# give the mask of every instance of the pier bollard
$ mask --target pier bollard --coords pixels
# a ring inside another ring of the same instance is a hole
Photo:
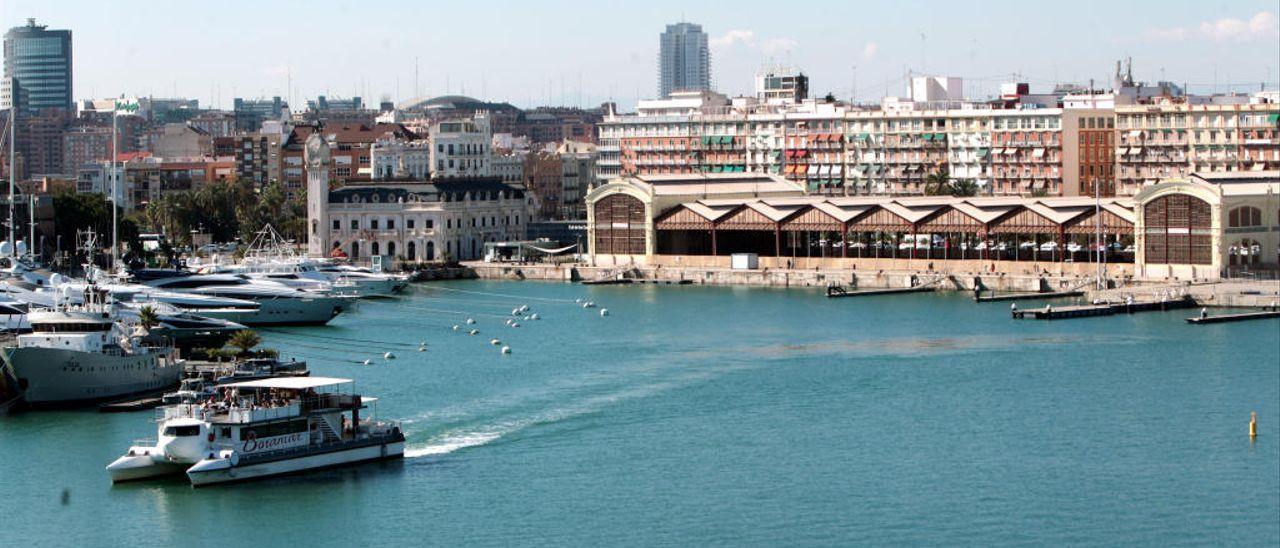
[[[1017,304],[1015,303],[1011,303],[1011,317],[1016,318],[1017,318]]]
[[[1257,416],[1256,411],[1251,413],[1251,418],[1249,426],[1249,435],[1251,440],[1256,439],[1257,435],[1257,422],[1256,418]]]

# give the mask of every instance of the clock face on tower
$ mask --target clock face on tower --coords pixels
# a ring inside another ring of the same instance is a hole
[[[329,162],[329,146],[318,133],[314,133],[306,140],[304,153],[305,161],[308,167],[315,167],[326,166]]]

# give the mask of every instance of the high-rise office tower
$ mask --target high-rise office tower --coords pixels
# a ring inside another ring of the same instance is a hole
[[[673,91],[710,90],[710,61],[707,35],[703,31],[701,25],[683,22],[667,26],[660,39],[659,95],[666,99]]]
[[[18,107],[31,111],[49,108],[57,108],[73,113],[72,62],[72,34],[70,30],[49,30],[45,25],[37,25],[34,19],[28,19],[27,25],[11,28],[4,36],[4,78],[0,94],[0,108],[8,109],[16,97]]]

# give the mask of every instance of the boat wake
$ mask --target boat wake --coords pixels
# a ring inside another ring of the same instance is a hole
[[[502,437],[500,433],[494,432],[475,432],[442,436],[424,445],[416,447],[407,447],[404,453],[405,458],[414,458],[447,454],[460,449],[482,445]]]
[[[749,363],[727,365],[688,372],[666,380],[626,388],[584,398],[537,412],[527,413],[512,412],[506,416],[471,426],[464,426],[435,436],[421,444],[408,444],[404,456],[410,458],[444,455],[462,449],[488,444],[536,426],[555,424],[605,411],[609,408],[627,401],[646,398],[709,380],[734,371],[755,367]]]

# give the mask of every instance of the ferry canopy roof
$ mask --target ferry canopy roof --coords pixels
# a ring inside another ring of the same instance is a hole
[[[311,389],[348,383],[354,382],[350,379],[329,377],[309,377],[281,377],[224,384],[220,386],[239,388],[269,388],[299,390]]]

